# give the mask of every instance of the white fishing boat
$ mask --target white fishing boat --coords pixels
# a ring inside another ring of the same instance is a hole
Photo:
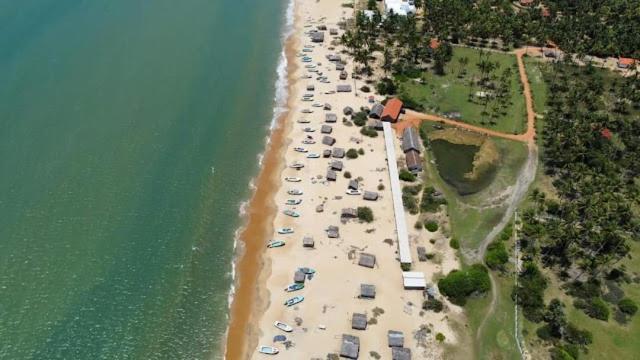
[[[274,355],[279,353],[279,351],[277,348],[269,346],[261,346],[258,348],[258,352],[262,354]]]
[[[306,119],[298,119],[297,122],[300,123],[304,124],[306,123],[310,123],[310,120]]]
[[[360,190],[348,189],[346,192],[347,195],[360,195],[363,193]]]
[[[301,182],[302,179],[298,177],[285,177],[285,181],[290,182]]]
[[[306,157],[311,159],[320,158],[320,154],[314,153],[308,153]]]
[[[275,321],[274,324],[275,327],[283,331],[288,332],[292,332],[293,330],[293,328],[291,326],[279,321]]]
[[[297,189],[291,189],[286,192],[290,195],[301,195],[304,193],[301,190]]]
[[[277,230],[278,234],[282,234],[282,235],[286,234],[290,234],[294,233],[294,230],[291,228],[278,228]]]
[[[308,151],[308,150],[302,147],[296,147],[295,146],[294,151],[302,153],[307,153]]]

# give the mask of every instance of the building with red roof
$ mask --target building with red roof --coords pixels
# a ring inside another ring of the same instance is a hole
[[[433,50],[435,50],[440,46],[440,42],[435,38],[431,38],[429,47]]]
[[[394,123],[397,122],[398,119],[403,106],[403,102],[396,98],[391,98],[393,99],[388,100],[385,106],[380,119],[383,121]]]
[[[612,136],[612,135],[611,131],[607,128],[605,128],[600,131],[602,137],[608,140],[611,140]]]
[[[621,68],[625,69],[630,68],[635,65],[635,59],[629,58],[619,57],[618,62],[618,67]]]

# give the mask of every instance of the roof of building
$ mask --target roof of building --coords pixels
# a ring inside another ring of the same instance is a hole
[[[601,136],[606,139],[609,140],[612,138],[612,132],[607,128],[605,128],[601,130]]]
[[[411,360],[411,351],[409,348],[397,347],[393,347],[392,350],[392,360]]]
[[[330,166],[332,170],[336,170],[341,171],[343,168],[343,162],[338,160],[335,160],[331,162]]]
[[[352,329],[361,330],[366,330],[367,324],[367,318],[366,314],[356,313],[355,312],[352,316]]]
[[[376,259],[375,255],[366,253],[360,253],[360,255],[358,265],[365,267],[371,268],[375,267]]]
[[[376,290],[375,285],[369,284],[361,284],[360,287],[360,297],[363,298],[369,298],[374,299],[376,294]]]
[[[403,132],[402,145],[402,149],[405,153],[410,150],[414,150],[419,153],[421,151],[420,142],[420,138],[415,128],[411,127],[407,127]]]
[[[325,145],[329,145],[329,146],[333,145],[336,141],[335,138],[334,138],[330,136],[324,136],[322,140],[322,143]]]
[[[420,272],[402,272],[404,288],[409,289],[424,289],[426,286],[426,282],[425,278],[424,273]]]
[[[377,200],[379,196],[377,192],[367,191],[365,191],[363,195],[363,199],[366,200],[373,201]]]
[[[429,47],[434,50],[438,48],[440,46],[440,42],[435,38],[431,38]]]
[[[359,354],[359,349],[360,343],[358,337],[346,334],[343,334],[341,347],[340,354],[341,357],[345,357],[351,359],[357,359]]]
[[[345,150],[342,148],[335,147],[332,151],[332,156],[335,158],[344,158],[345,154]]]
[[[388,333],[388,346],[391,347],[403,347],[404,343],[404,335],[402,331],[389,330]]]
[[[400,100],[396,98],[392,98],[387,102],[382,113],[381,118],[388,116],[395,120],[397,120],[400,114],[403,104]]]
[[[325,134],[329,134],[332,133],[332,127],[329,125],[322,125],[321,128],[321,133]]]
[[[406,16],[409,14],[415,14],[417,8],[412,4],[405,0],[384,0],[385,10],[387,12],[392,12],[397,15]]]
[[[622,65],[628,65],[626,66],[632,65],[635,63],[635,59],[631,58],[620,57],[618,61],[619,64]]]
[[[384,110],[384,106],[380,103],[375,103],[372,107],[369,113],[369,116],[373,118],[380,118],[381,115]]]
[[[406,163],[407,167],[411,170],[416,169],[421,170],[422,168],[422,160],[418,152],[414,150],[410,150],[405,153],[406,157]]]

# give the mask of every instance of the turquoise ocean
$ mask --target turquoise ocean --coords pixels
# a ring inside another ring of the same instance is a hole
[[[238,207],[251,196],[249,183],[259,170],[259,159],[275,112],[279,68],[282,74],[282,34],[286,27],[287,1],[279,0],[0,0],[0,359],[206,359],[219,357],[227,321],[235,232],[242,222]]]

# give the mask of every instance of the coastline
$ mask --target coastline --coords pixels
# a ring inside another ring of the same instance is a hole
[[[271,123],[265,150],[261,159],[259,173],[254,182],[253,194],[247,204],[244,216],[245,223],[239,230],[236,239],[236,251],[233,262],[234,279],[230,293],[229,320],[223,348],[224,359],[243,359],[249,356],[249,350],[257,344],[258,334],[257,328],[249,328],[250,323],[257,318],[262,310],[268,306],[268,291],[265,284],[270,272],[270,260],[264,257],[264,242],[249,239],[267,239],[273,231],[273,222],[278,208],[275,202],[275,195],[281,186],[280,176],[285,167],[284,153],[289,142],[288,135],[292,125],[291,118],[295,104],[296,72],[299,66],[296,62],[296,48],[300,41],[301,24],[295,0],[289,0],[286,12],[292,7],[293,22],[290,29],[285,28],[283,34],[283,51],[286,62],[286,103],[283,109],[278,109],[278,103],[274,99],[274,121]],[[276,97],[279,90],[276,83]],[[276,115],[277,110],[282,111]]]

